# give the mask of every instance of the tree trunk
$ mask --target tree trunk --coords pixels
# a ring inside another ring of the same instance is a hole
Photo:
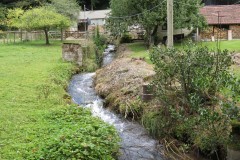
[[[44,29],[45,37],[46,41],[46,45],[47,45],[51,44],[49,42],[48,29]]]
[[[157,34],[158,30],[158,25],[156,25],[153,30],[152,34],[151,35],[151,42],[149,43],[156,45],[158,44],[158,40],[157,36],[158,36]]]
[[[146,42],[147,47],[150,47],[151,39],[150,29],[148,28],[144,29],[146,30],[146,35],[147,35],[145,39],[145,44]]]

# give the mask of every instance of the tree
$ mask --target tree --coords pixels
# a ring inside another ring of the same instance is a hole
[[[13,18],[12,17],[12,22],[11,26],[23,29],[32,30],[43,30],[45,34],[46,42],[47,46],[49,43],[48,31],[53,28],[66,28],[70,26],[70,19],[58,13],[50,8],[45,7],[41,7],[39,8],[35,8],[31,10],[27,10],[27,11],[23,13],[23,15],[18,18],[17,17]],[[9,12],[9,15],[13,12],[17,10],[13,10]]]
[[[67,17],[69,17],[72,22],[72,23],[76,23],[79,15],[80,7],[77,2],[76,0],[51,0],[51,3],[47,5],[52,8],[58,12],[58,13]],[[63,28],[61,28],[61,39],[63,42]]]
[[[94,9],[104,9],[109,8],[109,1],[111,0],[77,0],[78,2],[81,6],[86,5],[86,6],[89,10],[91,7],[92,11]]]
[[[78,12],[80,11],[80,7],[77,2],[76,0],[51,0],[51,3],[48,5],[54,8],[57,12],[65,16],[70,18],[70,19],[74,21],[77,20],[78,16]]]
[[[21,25],[20,21],[20,17],[24,14],[24,10],[23,10],[19,8],[14,8],[16,9],[9,9],[8,11],[7,18],[7,22],[6,22],[9,27],[21,28],[20,23]]]
[[[0,30],[4,30],[6,27],[5,23],[6,17],[6,8],[1,6],[0,7]]]
[[[2,5],[4,5],[8,8],[17,8],[28,9],[34,7],[44,6],[48,1],[49,3],[49,0],[20,0],[22,1],[16,0],[3,0],[1,1]]]
[[[133,1],[125,0],[120,1],[116,0],[111,0],[110,4],[110,8],[112,9],[110,17],[108,21],[108,28],[113,32],[120,34],[127,29],[128,26],[135,24],[139,24],[143,26],[146,31],[146,39],[148,44],[152,43],[157,35],[158,27],[163,25],[167,23],[166,14],[167,4],[166,0],[154,0],[150,1],[142,0],[131,0]],[[201,26],[203,21],[203,17],[198,14],[201,6],[201,0],[191,0],[193,1],[185,0],[179,0],[174,2],[174,28],[190,28],[196,26]],[[120,16],[122,18],[116,18]]]

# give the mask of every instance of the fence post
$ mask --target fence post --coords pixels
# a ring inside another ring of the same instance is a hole
[[[21,43],[23,41],[22,32],[22,28],[20,31],[20,35]]]
[[[3,42],[5,45],[5,32],[3,35]]]
[[[14,30],[14,43],[17,41],[15,40],[16,38],[15,32]]]
[[[7,31],[7,42],[8,44],[9,33]]]

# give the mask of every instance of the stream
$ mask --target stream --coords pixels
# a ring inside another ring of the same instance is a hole
[[[99,97],[96,93],[94,87],[93,78],[96,73],[82,73],[73,76],[70,82],[68,89],[68,93],[71,95],[73,102],[84,107],[91,109],[93,115],[101,118],[105,122],[110,124],[114,126],[118,132],[121,139],[119,160],[164,160],[163,156],[160,152],[162,146],[155,140],[150,137],[145,129],[141,125],[136,122],[132,122],[127,120],[116,114],[110,111],[106,108],[104,108],[103,104],[104,100]],[[115,55],[111,50],[113,46],[111,45],[104,51],[103,67],[110,63],[114,59]]]

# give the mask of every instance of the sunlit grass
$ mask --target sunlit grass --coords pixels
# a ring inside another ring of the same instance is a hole
[[[0,45],[0,79],[1,77],[0,86],[0,111],[0,136],[0,159],[12,159],[22,157],[29,148],[30,147],[36,145],[38,138],[42,133],[37,133],[40,129],[47,128],[47,126],[43,120],[43,115],[47,114],[51,109],[62,106],[53,99],[50,100],[40,99],[38,94],[43,94],[38,90],[38,86],[40,86],[47,82],[52,69],[59,65],[65,66],[67,69],[71,69],[71,64],[61,62],[61,42],[55,42],[49,46],[45,46],[43,42],[38,42],[34,42]],[[59,99],[62,94],[64,94],[64,90],[59,89],[57,94]]]
[[[150,59],[149,52],[146,46],[143,42],[137,42],[135,43],[131,43],[127,44],[128,48],[132,51],[132,54],[129,56],[132,58],[144,58],[146,61],[147,62],[151,64],[152,63]]]
[[[64,133],[64,130],[71,130],[71,127],[81,126],[86,125],[86,127],[91,128],[93,124],[88,124],[84,121],[77,122],[72,126],[68,124],[61,123],[56,118],[56,123],[52,123],[47,117],[52,114],[53,111],[57,111],[67,107],[67,103],[71,100],[62,98],[66,96],[66,91],[63,89],[67,87],[68,80],[72,74],[75,67],[73,64],[64,62],[62,60],[61,42],[55,41],[48,46],[44,45],[44,41],[31,42],[0,45],[0,160],[23,159],[28,159],[37,152],[40,152],[40,148],[44,148],[44,146],[48,141],[53,139],[60,134]],[[91,119],[89,114],[83,114],[82,116]],[[99,122],[97,125],[102,122],[98,120],[94,120]]]
[[[150,58],[149,56],[149,52],[144,42],[138,42],[134,43],[131,43],[127,44],[127,45],[132,52],[132,55],[131,53],[130,57],[141,58],[145,58],[146,61],[151,64]],[[231,41],[220,41],[220,49],[223,50],[227,49],[228,50],[232,52],[240,52],[240,40],[233,40]],[[210,49],[215,50],[217,49],[217,42],[198,42],[197,45],[202,46],[206,46]],[[177,43],[173,46],[179,49],[183,48],[185,45],[185,43]]]

